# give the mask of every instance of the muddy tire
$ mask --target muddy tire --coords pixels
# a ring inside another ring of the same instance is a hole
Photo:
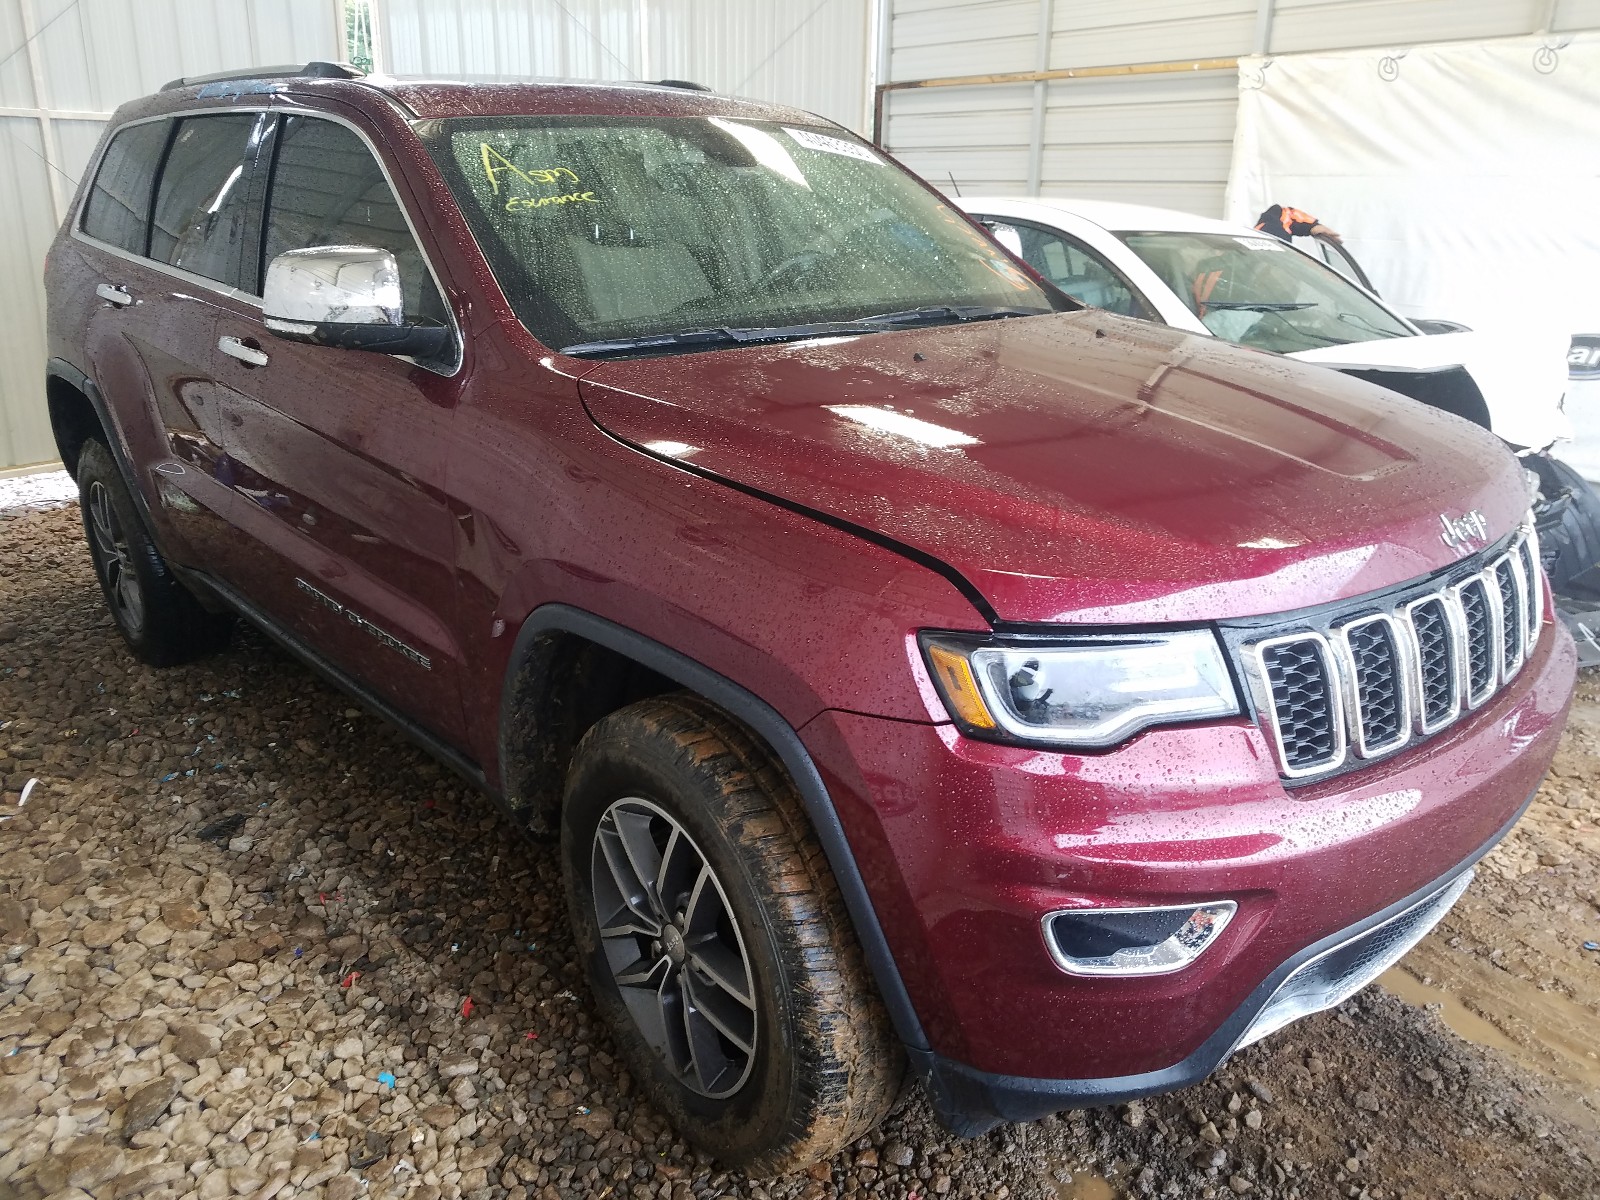
[[[1540,476],[1542,493],[1548,498],[1566,497],[1558,523],[1542,522],[1539,531],[1541,556],[1554,593],[1559,596],[1590,602],[1600,601],[1600,497],[1586,480],[1567,463],[1548,455],[1531,455],[1522,460]]]
[[[207,612],[172,573],[151,539],[106,444],[92,439],[84,443],[79,456],[77,475],[85,534],[97,578],[115,624],[132,651],[142,661],[153,666],[170,666],[190,661],[226,646],[232,631],[233,616]]]
[[[580,741],[568,776],[562,820],[562,861],[577,946],[599,1008],[642,1090],[686,1138],[727,1165],[761,1176],[792,1171],[831,1155],[878,1124],[896,1098],[904,1060],[872,985],[830,869],[787,777],[747,730],[698,696],[675,694],[633,704],[600,720]]]

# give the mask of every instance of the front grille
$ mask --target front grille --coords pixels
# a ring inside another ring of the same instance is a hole
[[[1285,761],[1294,770],[1311,770],[1343,755],[1335,675],[1323,640],[1294,639],[1263,647],[1260,654],[1275,698],[1276,720]]]
[[[1419,671],[1417,686],[1421,732],[1435,732],[1453,720],[1459,711],[1458,701],[1459,677],[1455,652],[1455,640],[1451,634],[1449,611],[1441,597],[1432,596],[1413,603],[1406,614],[1414,639]]]
[[[1376,616],[1363,621],[1346,625],[1342,631],[1351,671],[1354,693],[1359,701],[1359,722],[1355,730],[1359,748],[1367,754],[1378,753],[1399,745],[1408,738],[1410,694],[1403,685],[1404,670],[1396,625],[1391,617]]]
[[[1342,767],[1352,753],[1363,760],[1390,753],[1449,726],[1464,713],[1483,705],[1517,674],[1535,642],[1542,617],[1537,551],[1531,526],[1517,533],[1509,547],[1386,597],[1366,598],[1300,629],[1244,643],[1247,670],[1262,719],[1276,747],[1281,775],[1295,779],[1324,774]]]
[[[1497,563],[1492,571],[1499,597],[1502,671],[1507,677],[1514,672],[1522,657],[1522,638],[1525,625],[1519,584],[1516,578],[1517,561],[1508,555]]]
[[[1458,599],[1464,613],[1468,667],[1468,701],[1473,707],[1485,700],[1493,688],[1496,670],[1496,630],[1490,606],[1488,587],[1480,575],[1459,586]]]

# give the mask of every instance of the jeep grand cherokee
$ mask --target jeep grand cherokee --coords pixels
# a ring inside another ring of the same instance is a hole
[[[1333,373],[1079,306],[1039,279],[881,151],[811,114],[664,85],[482,84],[370,79],[316,63],[303,69],[176,83],[117,112],[49,257],[49,406],[61,455],[80,483],[89,549],[115,623],[141,660],[175,664],[222,645],[236,614],[254,622],[498,799],[521,829],[559,836],[573,930],[598,1008],[648,1097],[700,1146],[749,1171],[783,1171],[835,1152],[882,1118],[908,1065],[959,1132],[1196,1082],[1239,1048],[1362,987],[1439,919],[1531,795],[1552,757],[1574,679],[1572,644],[1552,619],[1518,465],[1484,430]]]

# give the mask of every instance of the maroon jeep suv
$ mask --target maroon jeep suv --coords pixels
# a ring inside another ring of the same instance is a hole
[[[1053,290],[879,150],[816,116],[676,85],[477,84],[373,78],[314,64],[244,76],[180,81],[117,112],[49,258],[48,402],[62,459],[80,482],[88,546],[116,624],[140,659],[168,665],[219,647],[237,615],[259,626],[497,799],[521,829],[559,837],[571,919],[596,1006],[649,1098],[698,1144],[734,1166],[775,1173],[832,1153],[882,1118],[907,1066],[957,1132],[1193,1084],[1242,1047],[1363,987],[1438,921],[1521,811],[1551,760],[1574,681],[1574,656],[1541,577],[1523,472],[1494,439],[1469,423],[1324,370],[1084,308]]]

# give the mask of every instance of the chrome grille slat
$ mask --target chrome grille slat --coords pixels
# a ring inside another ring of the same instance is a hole
[[[1270,637],[1246,646],[1249,679],[1284,778],[1301,779],[1337,771],[1349,758],[1374,759],[1444,730],[1466,713],[1488,703],[1529,659],[1542,623],[1543,586],[1532,525],[1521,530],[1510,547],[1463,578],[1460,565],[1447,573],[1452,585],[1418,595],[1410,588],[1404,603],[1359,601],[1318,628]]]
[[[1502,680],[1509,680],[1519,671],[1524,657],[1525,611],[1525,592],[1517,577],[1518,569],[1515,556],[1508,554],[1496,560],[1487,571],[1498,594],[1500,611],[1501,651],[1500,657]]]
[[[1465,624],[1465,648],[1467,660],[1465,696],[1465,708],[1476,709],[1494,693],[1499,657],[1499,621],[1496,609],[1497,593],[1481,572],[1455,586],[1450,593],[1461,610]]]
[[[1461,649],[1464,643],[1459,630],[1459,613],[1451,607],[1443,593],[1431,593],[1405,605],[1401,610],[1411,635],[1411,646],[1415,656],[1412,666],[1412,682],[1416,703],[1416,729],[1419,734],[1429,735],[1452,723],[1460,714],[1460,684],[1463,674]]]
[[[1410,738],[1412,693],[1406,679],[1406,652],[1399,623],[1386,613],[1350,622],[1336,631],[1343,652],[1351,739],[1359,756],[1369,757],[1396,749]]]
[[[1522,545],[1522,563],[1528,603],[1526,645],[1529,655],[1537,642],[1543,615],[1543,591],[1541,580],[1539,550],[1536,530],[1529,526]]]
[[[1347,744],[1339,671],[1329,642],[1319,634],[1294,635],[1259,642],[1255,647],[1257,667],[1273,698],[1272,729],[1283,775],[1299,777],[1336,769],[1346,758]]]

